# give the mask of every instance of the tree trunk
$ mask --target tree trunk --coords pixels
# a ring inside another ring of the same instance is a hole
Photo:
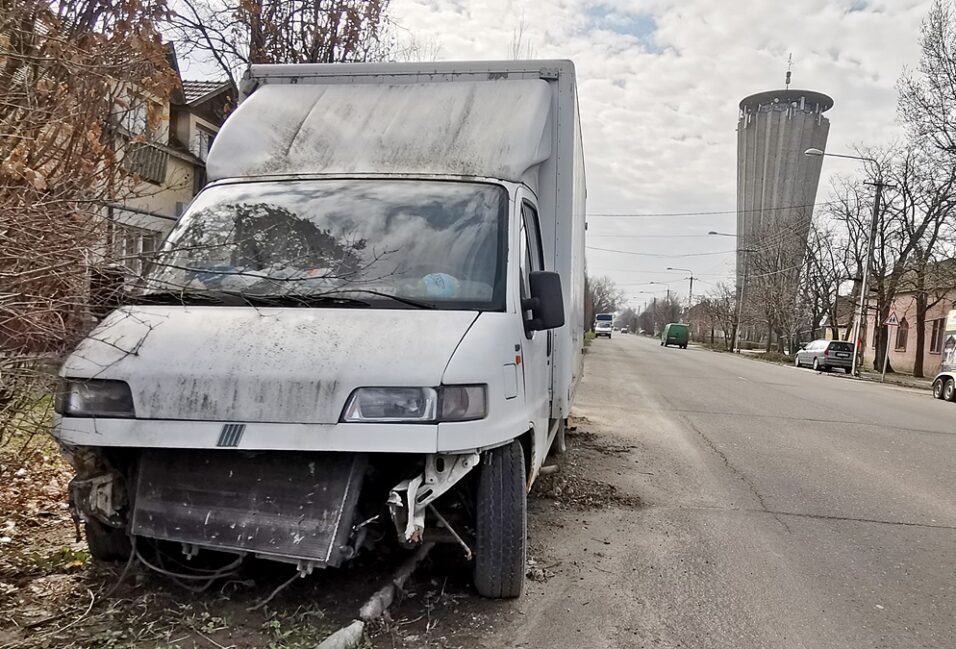
[[[928,298],[925,292],[921,291],[916,294],[916,334],[915,359],[913,369],[913,376],[919,378],[924,377],[924,364],[925,330]]]
[[[265,50],[265,39],[262,21],[262,0],[254,0],[250,3],[249,10],[250,15],[249,19],[250,45],[249,60],[251,64],[268,63]]]
[[[889,351],[891,342],[889,339],[890,327],[885,326],[881,326],[876,329],[877,336],[877,353],[874,360],[874,370],[878,372],[882,372],[884,360]],[[886,360],[886,373],[890,374],[894,372],[891,360]]]

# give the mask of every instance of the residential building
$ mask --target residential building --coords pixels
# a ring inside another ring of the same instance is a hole
[[[121,203],[109,207],[111,257],[136,275],[142,270],[143,260],[154,251],[192,199],[205,184],[205,161],[210,147],[221,125],[236,102],[236,93],[230,82],[189,81],[181,78],[174,50],[170,47],[169,60],[180,83],[166,100],[151,98],[155,105],[147,107],[142,101],[125,111],[117,126],[122,137],[129,138],[122,161],[140,180]],[[155,118],[147,119],[149,109],[155,111]]]
[[[932,377],[939,371],[943,352],[945,324],[948,312],[956,307],[956,259],[951,259],[932,266],[928,273],[931,279],[923,282],[924,287],[921,291],[914,288],[915,280],[910,272],[904,280],[903,289],[897,292],[889,313],[895,314],[898,324],[890,327],[889,350],[889,360],[894,371],[912,374],[916,363],[917,354],[918,298],[923,295],[927,305],[923,326],[924,337],[923,360],[923,376]],[[865,368],[881,371],[881,366],[874,367],[876,329],[874,325],[874,313],[867,317],[866,350],[864,357]]]

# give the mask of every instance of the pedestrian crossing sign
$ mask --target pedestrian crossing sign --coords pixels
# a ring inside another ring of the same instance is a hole
[[[889,326],[899,326],[899,320],[897,315],[895,311],[892,312],[884,323],[884,325]]]

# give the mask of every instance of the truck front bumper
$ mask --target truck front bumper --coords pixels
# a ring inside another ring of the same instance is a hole
[[[467,453],[500,445],[518,437],[529,429],[529,424],[519,409],[502,416],[473,421],[432,424],[358,423],[314,424],[100,418],[56,417],[54,424],[54,435],[61,443],[72,446],[205,449],[232,448],[243,450],[329,451],[368,453]]]

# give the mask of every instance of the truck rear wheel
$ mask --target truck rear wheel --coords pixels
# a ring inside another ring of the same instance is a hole
[[[526,474],[522,446],[515,439],[510,444],[487,451],[483,459],[479,480],[476,508],[476,557],[474,575],[474,583],[480,595],[490,598],[515,598],[522,595],[526,566],[527,528],[527,507]]]
[[[956,401],[956,384],[953,379],[945,379],[942,390],[943,399],[952,402]]]
[[[98,561],[111,562],[125,561],[129,558],[132,548],[129,537],[124,530],[108,526],[96,520],[85,522],[84,530],[87,543],[91,556]]]

